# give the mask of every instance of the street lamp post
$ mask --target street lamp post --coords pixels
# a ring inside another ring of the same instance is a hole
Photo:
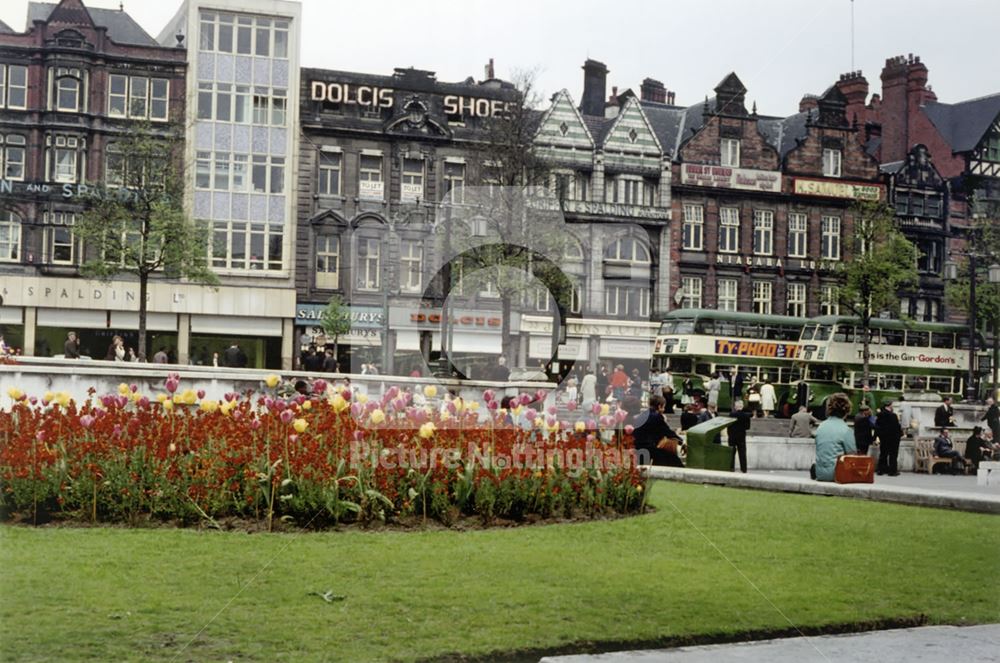
[[[996,399],[999,384],[998,379],[998,364],[1000,364],[1000,311],[994,311],[995,315],[992,328],[993,340],[992,375],[992,385],[991,396]],[[992,263],[988,269],[988,281],[995,288],[1000,289],[1000,263]],[[1000,301],[1000,293],[995,292],[994,297]]]

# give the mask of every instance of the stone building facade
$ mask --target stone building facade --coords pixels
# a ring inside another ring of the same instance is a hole
[[[73,234],[74,220],[85,209],[88,185],[107,182],[108,164],[115,159],[115,143],[133,122],[146,122],[154,133],[185,118],[186,53],[172,45],[160,45],[122,11],[86,8],[80,0],[64,0],[56,4],[29,2],[25,32],[0,31],[0,295],[3,299],[0,321],[7,343],[29,354],[59,354],[68,330],[78,331],[85,352],[103,357],[112,333],[134,331],[138,325],[134,283],[99,284],[78,279],[79,267],[93,247],[84,246]],[[162,342],[175,345],[178,330],[176,316],[152,314],[149,327]],[[154,292],[153,298],[166,299],[166,293]]]

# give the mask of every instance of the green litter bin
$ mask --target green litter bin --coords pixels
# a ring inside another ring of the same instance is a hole
[[[687,454],[685,466],[691,468],[729,471],[733,471],[736,449],[727,445],[713,443],[714,438],[724,430],[736,422],[736,418],[726,417],[717,417],[697,425],[686,431]]]

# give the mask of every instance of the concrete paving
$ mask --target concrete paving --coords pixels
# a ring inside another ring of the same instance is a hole
[[[792,638],[720,645],[700,646],[603,654],[549,657],[541,659],[544,663],[697,663],[738,662],[799,663],[842,661],[857,663],[994,663],[1000,659],[1000,624],[966,627],[944,626],[924,627],[839,635]]]
[[[656,479],[795,493],[837,496],[986,513],[1000,514],[1000,485],[977,487],[975,476],[945,476],[904,473],[897,477],[877,476],[874,484],[842,484],[814,481],[804,472],[780,471],[753,471],[749,473],[730,472],[664,467],[652,467],[647,471]]]

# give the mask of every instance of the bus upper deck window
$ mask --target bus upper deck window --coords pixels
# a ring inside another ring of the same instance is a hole
[[[847,340],[845,331],[846,332],[847,327],[844,325],[838,325],[834,328],[833,339],[836,342],[844,342]]]
[[[966,333],[960,333],[956,335],[956,347],[959,349],[968,350],[970,346],[970,336]]]
[[[676,325],[675,321],[669,320],[662,323],[659,331],[660,335],[665,335],[673,333],[673,331]]]
[[[673,333],[682,334],[690,334],[694,332],[694,320],[678,320]]]
[[[817,325],[816,332],[814,338],[819,341],[826,341],[830,339],[831,331],[831,325]]]
[[[747,338],[758,339],[762,337],[762,329],[760,325],[749,323],[739,324],[738,335],[743,338]]]
[[[925,331],[906,331],[906,345],[909,347],[927,347],[929,343],[929,333]]]
[[[903,346],[904,334],[903,330],[887,329],[882,330],[883,344],[890,345]]]
[[[698,320],[695,324],[695,333],[709,335],[713,335],[715,332],[714,320]]]
[[[733,337],[737,336],[737,326],[735,322],[729,321],[722,321],[720,320],[715,322],[715,333],[719,336],[728,336]]]
[[[808,340],[812,340],[815,332],[816,325],[805,325],[802,330],[801,336],[801,340],[805,341]]]
[[[943,349],[953,349],[955,346],[954,337],[954,333],[949,333],[933,332],[931,335],[931,347]]]

